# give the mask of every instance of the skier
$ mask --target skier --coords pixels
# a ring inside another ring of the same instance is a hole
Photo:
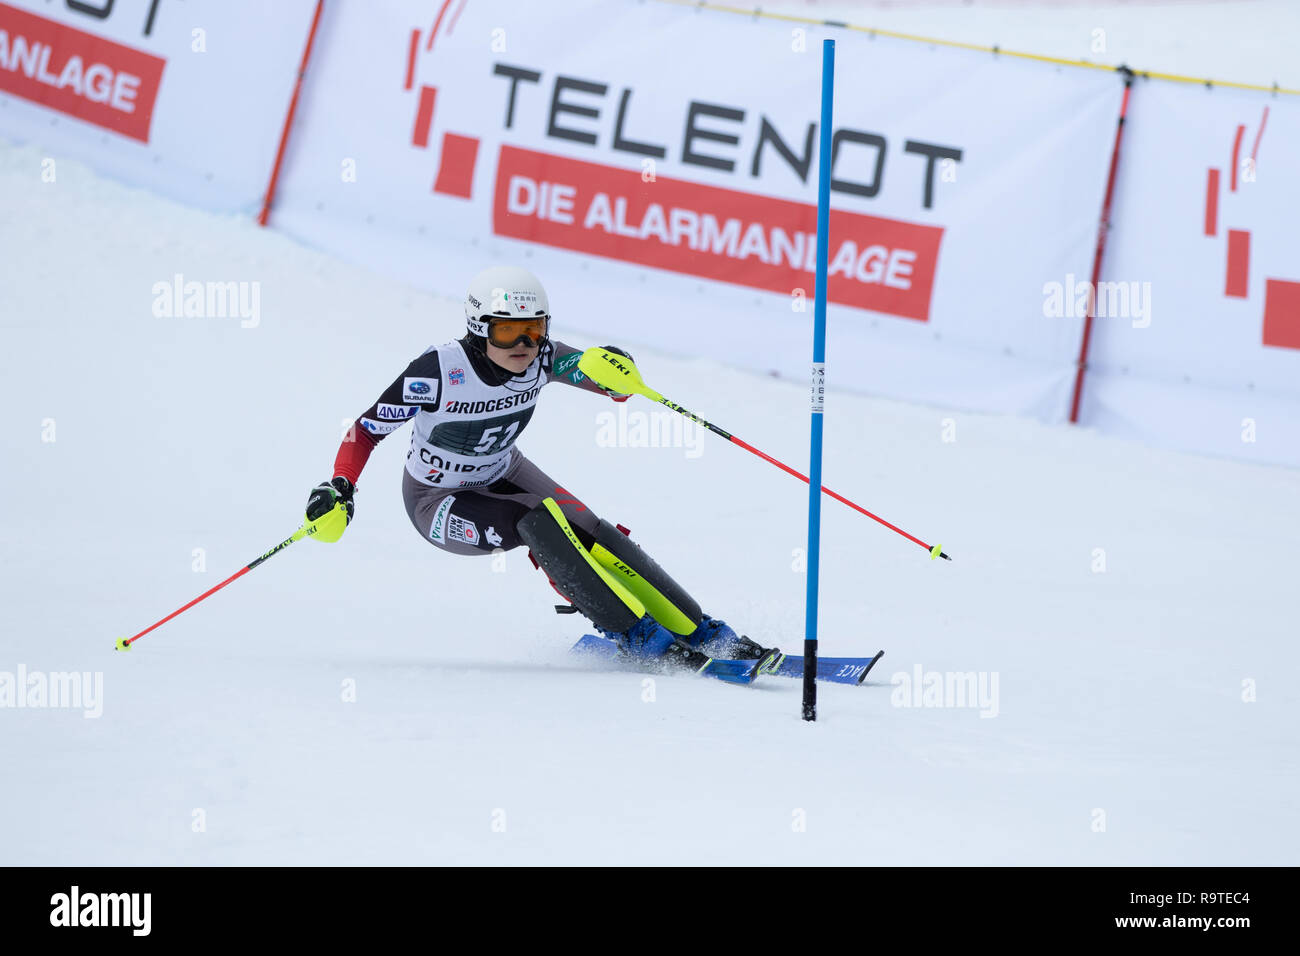
[[[515,444],[531,418],[543,386],[556,381],[623,401],[628,398],[595,384],[577,369],[582,351],[550,338],[550,309],[545,289],[532,273],[516,267],[492,267],[473,278],[465,298],[466,333],[460,340],[429,348],[412,362],[360,417],[338,450],[332,480],[316,486],[308,499],[306,516],[312,522],[343,501],[350,523],[360,474],[377,443],[409,420],[413,429],[403,482],[403,497],[410,520],[427,542],[456,555],[488,554],[527,545],[534,563],[546,573],[555,589],[626,653],[642,660],[661,660],[697,669],[720,657],[759,658],[763,667],[780,654],[737,634],[723,622],[702,613],[698,603],[618,527],[602,519],[524,456]],[[607,350],[631,358],[624,350],[606,346]]]

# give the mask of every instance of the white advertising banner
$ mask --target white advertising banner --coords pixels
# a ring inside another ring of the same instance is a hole
[[[1117,75],[865,35],[667,4],[581,0],[528,4],[483,0],[447,0],[434,4],[327,4],[271,223],[314,245],[458,298],[474,272],[509,261],[533,269],[547,286],[557,326],[598,342],[641,344],[805,379],[811,350],[818,121],[823,35],[837,41],[827,365],[829,385],[910,400],[1062,420],[1068,409],[1082,316],[1049,313],[1044,290],[1088,274],[1123,86]]]
[[[57,157],[75,158],[114,178],[151,189],[194,206],[223,211],[255,211],[267,186],[316,0],[281,0],[264,4],[195,0],[0,0],[0,137],[35,143]]]
[[[1179,448],[1258,461],[1300,465],[1300,246],[1296,222],[1300,217],[1300,101],[1295,97],[1138,79],[1134,85],[1125,135],[1079,422],[1105,431]]]

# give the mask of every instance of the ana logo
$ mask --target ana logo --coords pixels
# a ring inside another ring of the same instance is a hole
[[[449,371],[448,376],[450,385],[463,385],[465,381],[465,373],[463,368],[454,368]]]
[[[415,381],[410,384],[409,391],[418,395],[423,395],[430,392],[430,387],[426,382]]]

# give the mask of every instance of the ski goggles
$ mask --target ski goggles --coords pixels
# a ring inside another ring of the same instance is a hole
[[[547,336],[549,324],[549,316],[537,316],[528,318],[510,319],[496,318],[488,321],[488,341],[499,348],[510,348],[522,342],[526,345],[539,346]]]

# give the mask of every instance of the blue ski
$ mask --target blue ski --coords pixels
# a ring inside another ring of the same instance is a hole
[[[710,658],[696,673],[730,683],[743,684],[752,683],[758,675],[758,659],[735,660]],[[615,642],[607,638],[591,635],[585,635],[572,647],[571,652],[637,668],[641,666],[639,662],[623,654]]]
[[[775,669],[755,670],[756,660],[750,659],[735,660],[713,659],[701,673],[734,683],[751,683],[760,673],[789,678],[803,678],[803,656],[783,655]],[[818,657],[817,679],[821,681],[860,685],[884,652],[880,651],[872,657]],[[590,655],[609,660],[620,658],[622,653],[614,642],[606,638],[586,634],[571,648],[574,653]]]
[[[884,655],[882,650],[872,657],[818,657],[817,666],[817,680],[822,681],[858,685],[862,684],[874,665]],[[789,654],[785,656],[776,670],[771,672],[777,676],[796,678],[803,678],[804,662],[802,655]]]

